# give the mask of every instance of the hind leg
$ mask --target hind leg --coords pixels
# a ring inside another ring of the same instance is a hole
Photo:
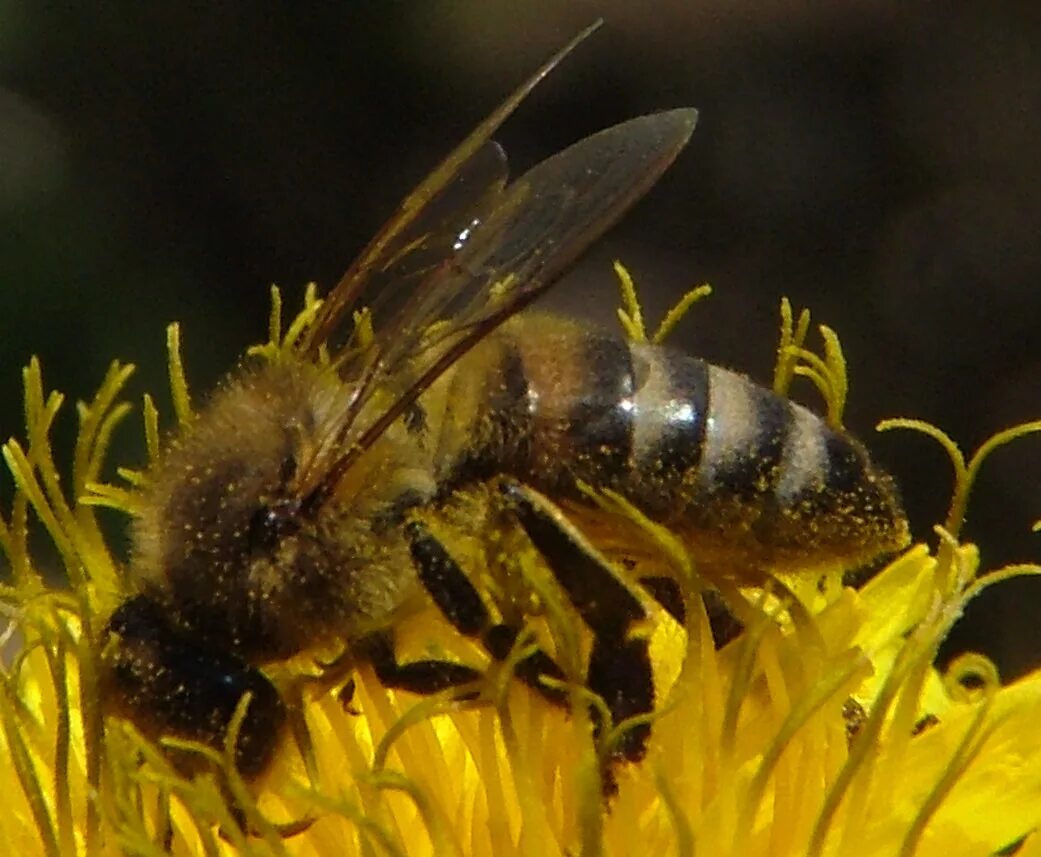
[[[552,502],[533,489],[512,480],[503,480],[501,490],[519,523],[593,634],[593,645],[587,672],[587,687],[602,698],[615,726],[629,718],[653,711],[655,699],[653,673],[647,639],[633,633],[635,623],[647,618],[647,613],[633,589],[610,564],[568,520]],[[612,754],[617,759],[637,761],[645,755],[650,725],[638,724],[620,736]],[[598,734],[605,727],[594,708],[592,713]]]

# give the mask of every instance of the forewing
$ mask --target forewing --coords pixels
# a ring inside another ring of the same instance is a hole
[[[637,118],[592,135],[537,165],[504,191],[496,209],[476,227],[455,253],[430,272],[384,330],[376,330],[378,360],[368,365],[356,399],[337,432],[336,447],[345,451],[323,474],[317,490],[327,493],[350,465],[441,374],[482,338],[545,291],[593,240],[614,223],[658,178],[687,142],[696,122],[696,110],[680,109]],[[389,403],[363,421],[354,421],[374,391]]]
[[[597,20],[564,46],[500,105],[407,196],[396,212],[360,254],[326,298],[300,349],[305,356],[313,357],[320,347],[329,343],[347,312],[369,306],[389,316],[427,272],[432,260],[443,261],[463,235],[463,244],[469,225],[480,221],[494,208],[506,179],[505,160],[501,149],[489,139],[535,87],[568,54],[603,23]]]
[[[320,310],[319,324],[331,325],[333,329],[313,339],[312,344],[326,343],[339,321],[339,314],[345,309],[364,308],[370,315],[372,326],[379,331],[390,331],[398,319],[403,317],[402,308],[427,278],[462,249],[476,225],[482,222],[497,208],[508,177],[507,158],[501,147],[493,141],[486,141],[461,164],[448,183],[435,196],[415,211],[407,227],[391,237],[383,247],[381,257],[347,281],[362,293],[357,298],[339,287],[330,294]]]
[[[595,134],[544,161],[509,186],[496,209],[473,232],[464,248],[434,271],[402,310],[402,317],[389,326],[395,335],[383,348],[383,373],[396,376],[411,361],[433,365],[446,350],[455,353],[461,344],[488,332],[491,320],[500,323],[542,293],[593,242],[654,184],[687,142],[696,122],[696,110],[680,109],[636,118]]]

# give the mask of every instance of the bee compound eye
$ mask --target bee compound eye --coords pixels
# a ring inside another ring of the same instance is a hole
[[[220,752],[224,750],[231,722],[244,695],[251,694],[248,708],[239,729],[235,750],[235,766],[244,777],[253,778],[268,766],[286,719],[286,708],[279,694],[264,673],[233,654],[206,646],[191,634],[172,625],[161,604],[143,594],[126,601],[111,618],[106,629],[116,639],[105,649],[105,701],[115,712],[130,719],[147,736],[154,739],[165,735],[202,743]],[[192,768],[198,765],[182,754],[171,760],[180,767]]]
[[[298,529],[300,508],[296,501],[280,500],[261,507],[255,511],[250,519],[248,533],[249,546],[254,550],[273,550],[281,540],[290,535]]]

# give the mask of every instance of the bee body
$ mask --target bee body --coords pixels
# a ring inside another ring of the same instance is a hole
[[[399,663],[393,635],[421,604],[433,603],[459,633],[478,642],[497,661],[511,660],[516,676],[555,705],[568,706],[567,682],[581,682],[605,703],[590,714],[599,729],[648,714],[657,703],[645,628],[656,600],[676,617],[682,600],[663,578],[628,579],[617,561],[628,559],[624,520],[607,520],[584,491],[611,488],[685,539],[699,571],[762,585],[772,571],[813,573],[860,564],[906,543],[908,530],[892,484],[856,441],[803,409],[736,374],[677,352],[526,310],[588,245],[648,190],[684,147],[695,125],[696,111],[680,109],[639,117],[587,137],[508,183],[505,155],[489,136],[588,30],[522,85],[418,186],[302,326],[256,365],[238,370],[167,444],[136,499],[130,591],[103,628],[101,678],[106,705],[153,737],[172,735],[224,751],[243,698],[251,700],[237,727],[234,763],[249,778],[264,771],[285,728],[286,705],[265,670],[269,664],[335,642],[352,662],[367,661],[385,686],[420,694],[472,685],[481,673],[470,665],[432,658]],[[471,540],[492,539],[496,530],[525,539],[589,631],[588,664],[568,674],[540,644],[509,657],[528,626],[524,605],[504,611],[434,531],[452,516]],[[640,759],[651,727],[643,721],[623,734],[610,756]],[[610,765],[602,771],[605,793],[614,787]]]
[[[907,529],[891,479],[874,467],[860,443],[804,409],[735,373],[669,348],[637,342],[556,316],[527,312],[502,325],[452,366],[356,461],[332,495],[310,515],[287,503],[297,467],[321,440],[321,426],[352,394],[334,372],[292,358],[245,370],[232,377],[174,442],[154,470],[134,529],[134,566],[148,613],[166,616],[173,634],[255,666],[335,641],[350,647],[390,632],[426,601],[431,586],[406,528],[417,513],[434,516],[458,494],[473,492],[481,498],[478,530],[493,519],[485,487],[509,477],[575,512],[575,521],[600,516],[578,486],[614,490],[686,539],[699,570],[761,585],[768,573],[852,568],[906,544]],[[479,597],[462,581],[445,585],[443,610]],[[155,670],[154,651],[138,663],[129,647],[119,668]],[[625,521],[600,521],[595,529],[624,533]],[[626,555],[606,538],[600,544],[608,556]],[[134,694],[124,693],[137,720],[143,719]],[[480,633],[489,620],[483,616],[469,623]],[[585,548],[564,546],[585,561]],[[547,560],[575,563],[575,555]],[[133,681],[150,687],[148,674]]]

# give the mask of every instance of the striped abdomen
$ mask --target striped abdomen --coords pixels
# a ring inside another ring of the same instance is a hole
[[[455,484],[505,471],[560,499],[575,496],[575,480],[620,491],[649,514],[689,537],[701,561],[750,564],[777,569],[857,565],[908,543],[907,525],[891,479],[872,464],[863,446],[806,409],[755,384],[743,376],[664,347],[641,344],[549,316],[531,315],[516,320],[462,361],[452,380],[448,414],[459,427],[468,427],[469,445],[463,454],[444,451],[442,472]]]

